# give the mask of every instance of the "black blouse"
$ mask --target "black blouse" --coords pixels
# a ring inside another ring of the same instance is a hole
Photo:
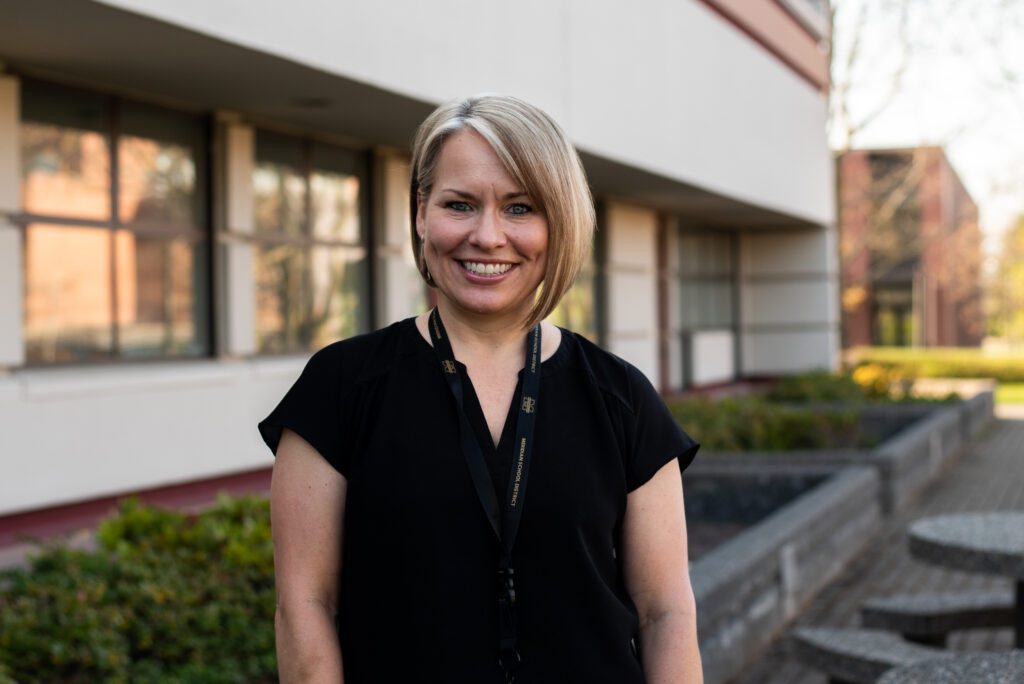
[[[423,682],[499,684],[505,680],[497,662],[497,542],[474,489],[459,443],[457,409],[432,349],[410,318],[378,331],[331,344],[314,354],[293,386],[258,429],[273,452],[285,426],[300,435],[348,480],[337,625],[347,684]],[[543,364],[533,455],[521,524],[512,559],[516,569],[518,645],[523,661],[516,681],[524,684],[577,682],[627,684],[645,682],[633,642],[638,626],[637,611],[625,588],[616,554],[628,493],[648,481],[663,465],[676,457],[685,469],[700,446],[678,426],[649,380],[633,366],[564,328],[560,346]],[[466,390],[466,409],[488,463],[499,500],[504,502],[517,414],[511,413],[496,449],[464,366],[459,364]],[[519,386],[510,407],[519,405]]]

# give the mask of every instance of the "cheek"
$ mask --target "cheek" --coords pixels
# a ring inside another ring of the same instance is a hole
[[[443,253],[451,250],[455,248],[461,243],[463,236],[456,226],[452,226],[449,222],[435,218],[427,223],[426,230],[426,241],[427,248],[439,253]]]

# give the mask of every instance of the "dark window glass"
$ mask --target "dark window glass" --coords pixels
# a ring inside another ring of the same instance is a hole
[[[734,324],[734,238],[728,233],[682,233],[679,238],[680,300],[680,320],[683,330],[731,328]]]
[[[256,288],[256,333],[260,352],[290,352],[311,350],[369,329],[369,318],[365,192],[367,172],[364,156],[349,150],[258,131],[253,182],[257,232],[254,264]]]
[[[119,145],[119,208],[121,221],[126,224],[179,228],[204,225],[205,210],[202,189],[206,181],[201,175],[206,166],[204,156],[204,127],[200,119],[184,117],[146,106],[127,103],[121,107]]]
[[[256,164],[253,179],[256,231],[264,233],[281,233],[292,236],[301,237],[307,224],[306,209],[307,188],[304,170],[303,147],[300,141],[262,132],[257,136]]]
[[[207,312],[205,306],[197,306],[197,293],[206,291],[206,273],[207,249],[204,243],[178,239],[144,237],[124,230],[116,232],[117,270],[117,316],[120,348],[123,355],[133,357],[189,356],[202,354],[208,345]]]
[[[108,100],[100,96],[25,82],[21,96],[22,113],[20,131],[22,174],[21,192],[23,210],[29,214],[99,220],[109,220],[111,209],[110,121]]]
[[[21,122],[22,196],[26,226],[25,261],[25,325],[28,363],[53,363],[145,357],[173,358],[205,355],[210,347],[206,188],[205,123],[198,117],[27,80],[23,81]],[[111,144],[117,151],[117,164],[110,163]]]

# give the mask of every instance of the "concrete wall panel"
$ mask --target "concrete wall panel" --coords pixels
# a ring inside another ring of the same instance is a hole
[[[837,285],[829,280],[815,279],[785,282],[760,281],[749,284],[743,291],[742,316],[744,325],[775,325],[835,322],[829,318],[831,311],[830,303],[837,299]]]
[[[608,245],[606,272],[607,282],[607,347],[640,368],[657,387],[659,381],[656,252],[657,214],[650,210],[622,204],[613,203],[608,205],[607,215]]]
[[[745,334],[746,342],[743,348],[744,372],[748,374],[764,374],[791,373],[818,368],[834,368],[838,360],[833,352],[837,343],[836,332],[825,329],[817,330],[806,330],[749,332]]]
[[[714,331],[696,331],[692,335],[693,359],[693,384],[697,386],[725,382],[733,379],[735,371],[734,352],[734,335],[732,331],[726,330]]]

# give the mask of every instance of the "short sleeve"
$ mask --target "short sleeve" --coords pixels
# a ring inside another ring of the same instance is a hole
[[[633,410],[631,444],[626,463],[627,490],[631,492],[646,483],[669,461],[677,458],[682,471],[694,460],[700,444],[683,430],[671,413],[659,394],[647,378],[635,367],[628,365],[629,382],[631,393],[631,403]]]
[[[257,424],[260,434],[275,456],[284,428],[288,428],[300,436],[312,446],[342,475],[348,475],[349,456],[343,444],[344,427],[340,420],[344,414],[341,404],[342,390],[340,376],[341,360],[336,346],[329,346],[317,352],[309,359],[300,376],[269,415]]]

